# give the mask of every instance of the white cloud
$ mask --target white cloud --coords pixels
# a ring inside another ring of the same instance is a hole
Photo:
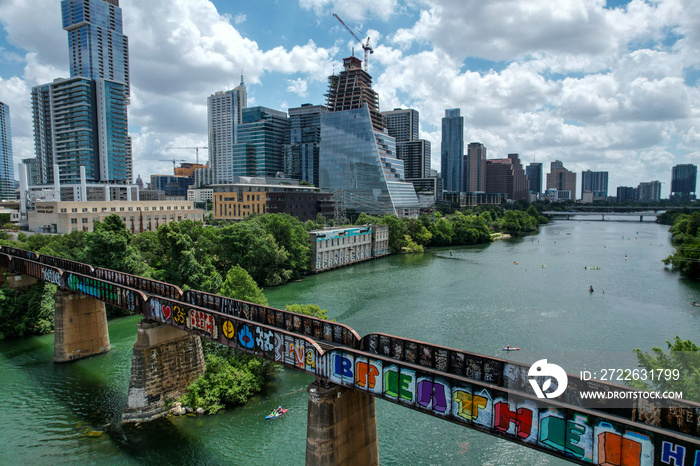
[[[308,88],[306,81],[300,78],[295,79],[297,80],[287,80],[288,84],[287,91],[294,93],[302,97],[306,97]]]
[[[378,18],[384,21],[388,20],[396,11],[398,3],[397,0],[355,0],[351,1],[343,0],[299,0],[299,4],[301,8],[314,11],[319,16],[335,13],[345,21],[361,21],[370,18]],[[349,23],[348,26],[352,27]]]

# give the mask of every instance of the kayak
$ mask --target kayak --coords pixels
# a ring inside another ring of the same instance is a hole
[[[518,347],[503,347],[502,350],[507,351],[513,351],[520,350],[520,348]]]
[[[281,412],[276,412],[272,414],[265,416],[265,419],[273,419],[282,415],[286,413],[287,411],[287,409],[282,409]]]

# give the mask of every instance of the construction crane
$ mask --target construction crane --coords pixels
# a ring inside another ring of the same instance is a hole
[[[196,163],[199,164],[199,158],[198,153],[199,155],[199,149],[207,149],[208,151],[208,147],[204,146],[195,146],[193,147],[170,147],[170,149],[183,149],[190,150],[194,149],[196,152]]]
[[[175,171],[176,162],[180,161],[181,162],[185,162],[188,160],[182,159],[159,159],[159,161],[169,161],[173,163],[173,168]]]
[[[358,37],[342,20],[337,14],[333,13],[333,15],[345,28],[361,45],[364,51],[364,67],[365,71],[368,71],[368,52],[373,55],[373,48],[369,45],[370,37],[367,37],[366,44],[361,41]]]

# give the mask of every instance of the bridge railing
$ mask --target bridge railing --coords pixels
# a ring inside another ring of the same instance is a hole
[[[209,293],[193,290],[185,291],[184,301],[190,304],[200,306],[207,309],[217,311],[225,314],[243,318],[247,320],[267,324],[303,335],[312,337],[318,340],[326,341],[349,346],[355,348],[360,348],[360,337],[353,329],[346,325],[314,317],[260,305]]]

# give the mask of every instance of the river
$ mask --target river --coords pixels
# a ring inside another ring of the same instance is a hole
[[[504,358],[501,347],[508,344],[522,348],[505,356],[529,363],[544,357],[561,361],[569,373],[600,364],[634,364],[633,348],[648,350],[678,336],[698,342],[700,331],[700,309],[688,304],[700,298],[700,285],[663,266],[661,260],[673,251],[667,227],[647,222],[561,221],[543,227],[539,234],[472,247],[435,249],[423,254],[393,256],[318,275],[264,292],[273,307],[296,303],[314,303],[329,311],[329,316],[356,329],[358,333],[383,332]],[[157,422],[137,428],[122,429],[117,422],[126,401],[132,347],[135,341],[137,316],[110,320],[111,351],[107,354],[66,364],[53,364],[53,335],[0,342],[0,464],[248,464],[252,465],[303,464],[305,451],[307,386],[313,379],[287,369],[246,405],[215,416],[195,416]],[[377,407],[380,464],[481,464],[556,465],[568,463],[539,452],[379,400]],[[280,404],[290,409],[285,416],[270,422],[262,418]],[[101,437],[86,437],[89,431],[105,431]]]

